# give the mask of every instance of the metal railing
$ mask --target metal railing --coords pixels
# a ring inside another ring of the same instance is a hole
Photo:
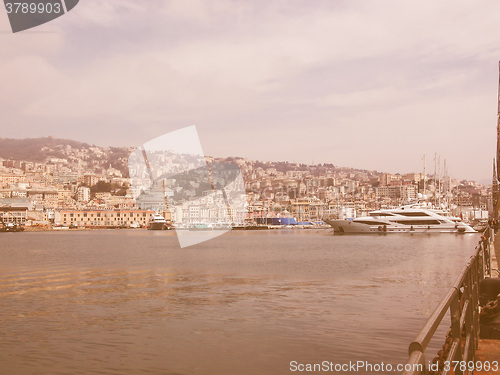
[[[483,234],[474,254],[450,290],[431,315],[424,326],[409,347],[409,359],[405,368],[412,370],[404,371],[402,375],[416,375],[433,373],[446,375],[451,371],[458,375],[472,373],[472,371],[462,371],[458,368],[445,368],[444,363],[455,361],[471,361],[475,359],[475,352],[478,346],[479,338],[479,282],[487,276],[491,278],[491,256],[494,233],[492,229],[488,227]],[[442,349],[438,353],[437,364],[438,370],[426,368],[425,353],[428,344],[434,336],[444,317],[450,311],[451,323],[451,328]]]

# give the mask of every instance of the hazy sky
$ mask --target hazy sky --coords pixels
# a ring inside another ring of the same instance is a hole
[[[102,145],[136,146],[164,133],[196,124],[205,154],[217,156],[241,156],[263,160],[282,160],[311,163],[328,162],[339,165],[393,172],[422,171],[422,155],[427,154],[427,171],[432,172],[435,151],[445,160],[453,177],[488,181],[491,177],[492,161],[495,154],[498,72],[500,53],[500,1],[370,0],[365,1],[307,0],[198,0],[81,0],[79,5],[65,16],[29,31],[11,34],[5,10],[0,10],[0,137],[34,137],[51,135]]]

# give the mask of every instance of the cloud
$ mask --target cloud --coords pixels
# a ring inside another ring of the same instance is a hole
[[[51,34],[1,34],[0,77],[2,84],[0,116],[16,126],[2,129],[2,134],[13,136],[53,134],[103,144],[136,144],[138,128],[142,142],[182,126],[197,124],[207,153],[243,155],[255,158],[309,160],[312,152],[315,160],[383,170],[405,169],[405,164],[434,149],[460,166],[456,173],[477,178],[489,177],[495,140],[481,140],[495,125],[498,46],[500,42],[498,19],[500,3],[486,0],[480,8],[465,0],[436,2],[366,1],[272,1],[207,0],[165,1],[161,0],[109,2],[86,0],[66,16],[38,28]],[[373,143],[405,154],[407,159],[384,156],[372,157]],[[454,145],[470,142],[466,161]],[[448,142],[435,142],[436,135]],[[0,18],[0,26],[5,26],[5,19]]]

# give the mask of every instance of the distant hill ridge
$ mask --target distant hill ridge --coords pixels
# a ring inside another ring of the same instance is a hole
[[[120,171],[124,177],[128,177],[128,158],[134,147],[103,147],[72,140],[50,137],[16,139],[0,138],[0,158],[10,160],[43,163],[49,158],[57,158],[64,159],[73,164],[83,159],[86,166],[98,172],[111,166]],[[268,161],[248,160],[254,168],[273,168],[280,172],[295,171],[307,171],[313,175],[321,175],[328,171],[338,171],[350,173],[362,173],[367,175],[368,179],[378,176],[385,172],[348,167],[337,166],[331,163],[324,163],[313,165],[284,161]],[[242,157],[215,157],[216,160],[236,161]],[[483,179],[482,184],[488,185],[492,182]]]
[[[25,161],[42,163],[47,161],[47,158],[56,158],[65,159],[72,163],[81,160],[85,161],[88,167],[97,171],[110,166],[121,171],[124,177],[128,177],[128,158],[134,147],[101,147],[77,141],[52,137],[45,137],[41,138],[34,138],[16,139],[0,138],[0,158],[18,161]],[[327,171],[340,170],[348,171],[352,173],[367,173],[370,175],[377,174],[380,172],[361,169],[344,167],[338,167],[330,163],[324,163],[316,165],[309,165],[301,163],[292,163],[285,161],[250,161],[253,168],[274,168],[278,171],[285,173],[288,171],[307,171],[314,175],[321,175]],[[240,159],[239,157],[233,157],[219,158],[215,157],[215,159],[230,161]]]
[[[64,158],[65,156],[64,152],[59,151],[69,145],[69,146],[76,149],[89,149],[91,146],[85,143],[71,140],[54,138],[55,137],[46,137],[42,138],[36,138],[16,139],[0,138],[0,157],[5,159],[30,161],[35,162],[41,162],[45,161],[47,157],[55,157]]]
[[[77,141],[50,137],[37,138],[15,139],[0,138],[0,158],[11,160],[43,163],[49,158],[55,158],[66,159],[69,163],[74,163],[80,160],[84,160],[89,168],[97,171],[101,169],[106,169],[110,166],[121,171],[124,176],[128,176],[127,160],[131,150],[129,147],[109,147],[105,148]]]

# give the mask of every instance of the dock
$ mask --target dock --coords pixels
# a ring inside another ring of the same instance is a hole
[[[487,375],[498,374],[500,369],[500,311],[497,306],[499,301],[496,297],[499,293],[499,288],[500,234],[496,237],[492,228],[488,226],[483,233],[474,253],[452,287],[433,312],[414,340],[409,346],[409,357],[402,375],[470,375],[474,374]],[[438,339],[436,335],[437,328],[442,324],[447,324],[446,319],[451,319],[450,328],[446,337],[442,337],[443,347],[436,353],[426,353],[427,346],[433,338]],[[495,301],[488,305],[487,301]],[[426,359],[426,355],[430,357],[430,361]]]
[[[497,308],[495,318],[488,321],[488,325],[483,323],[480,327],[480,333],[478,343],[473,358],[480,363],[490,363],[494,361],[498,364],[500,361],[500,318],[497,318],[499,314]],[[493,205],[493,211],[490,215],[489,225],[498,229],[498,222],[500,210],[500,192],[499,188],[500,174],[500,60],[499,63],[499,76],[498,95],[497,118],[497,140],[496,157],[493,161],[492,191]],[[490,270],[491,279],[500,277],[499,265],[500,261],[500,232],[492,234],[490,257],[491,261]],[[485,375],[500,373],[500,368],[494,369],[484,369],[474,371],[475,374]],[[490,227],[485,231],[485,235],[492,232]],[[497,288],[492,291],[498,293]],[[500,302],[499,298],[496,298],[497,303]]]
[[[484,365],[486,363],[492,363],[496,361],[500,364],[500,340],[486,339],[479,339],[479,346],[476,352],[476,362],[479,362]],[[479,370],[474,371],[474,374],[479,375],[487,375],[498,374],[499,370],[495,371],[491,369],[488,371],[483,370],[479,371]]]
[[[476,350],[476,361],[483,363],[483,364],[487,362],[491,363],[494,361],[500,361],[500,340],[492,339],[481,339],[480,337],[478,347]],[[495,237],[493,242],[494,246],[494,251],[492,251],[492,257],[491,266],[493,270],[499,270],[498,264],[498,260],[500,260],[500,234]],[[480,371],[477,370],[473,373],[480,375],[499,374],[499,370],[495,371],[492,370],[488,371],[482,370]],[[497,272],[497,277],[499,276]]]

